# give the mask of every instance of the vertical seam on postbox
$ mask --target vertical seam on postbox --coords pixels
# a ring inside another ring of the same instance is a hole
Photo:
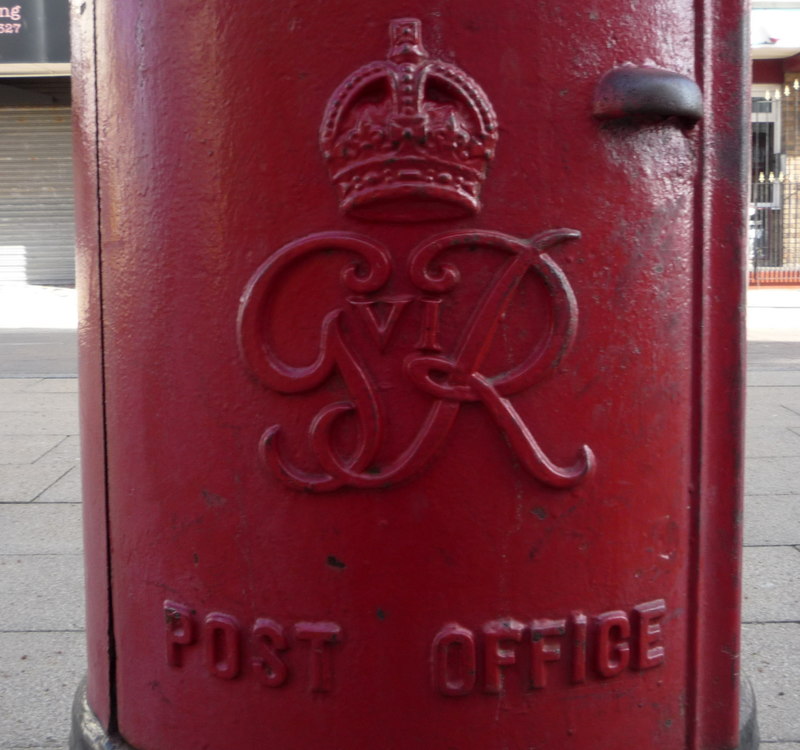
[[[693,750],[697,747],[698,735],[696,725],[697,703],[699,696],[698,673],[700,661],[700,636],[697,609],[699,603],[701,560],[699,545],[701,534],[700,492],[703,437],[703,388],[705,380],[702,332],[705,309],[703,302],[703,285],[706,274],[707,238],[708,229],[707,200],[703,192],[707,181],[703,160],[707,145],[708,124],[713,117],[713,112],[706,112],[707,117],[700,127],[698,143],[698,170],[695,176],[694,207],[694,250],[690,271],[692,275],[691,291],[692,297],[692,334],[691,355],[693,362],[690,388],[692,404],[689,426],[691,433],[688,437],[691,448],[690,453],[688,498],[690,503],[689,526],[689,558],[686,573],[687,601],[688,605],[687,696],[686,747]],[[706,97],[708,72],[705,34],[708,27],[704,2],[694,3],[695,25],[695,77]]]
[[[113,736],[118,731],[117,705],[115,625],[114,616],[112,578],[111,533],[111,524],[109,494],[107,397],[106,361],[105,306],[103,275],[102,186],[101,182],[100,153],[101,144],[100,131],[99,63],[98,50],[98,6],[96,0],[92,3],[94,90],[96,206],[97,206],[97,265],[99,322],[100,336],[100,375],[102,407],[103,464],[104,504],[106,556],[107,605],[108,617],[107,631],[108,645],[109,724],[108,733]]]

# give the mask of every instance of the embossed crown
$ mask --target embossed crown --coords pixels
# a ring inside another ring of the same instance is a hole
[[[406,18],[393,20],[390,25],[391,44],[387,60],[370,63],[352,73],[335,91],[328,102],[320,132],[320,144],[333,180],[339,191],[341,210],[359,218],[378,221],[413,221],[454,218],[474,214],[480,209],[480,190],[498,138],[496,117],[491,104],[479,85],[458,67],[429,57],[422,44],[420,20]]]

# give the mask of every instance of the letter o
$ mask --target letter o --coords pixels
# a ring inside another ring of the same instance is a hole
[[[476,646],[474,634],[470,630],[454,623],[445,626],[437,633],[432,646],[432,664],[434,688],[446,696],[461,696],[469,694],[474,689],[476,682]]]

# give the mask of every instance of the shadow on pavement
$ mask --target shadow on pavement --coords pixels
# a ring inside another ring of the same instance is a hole
[[[72,329],[0,329],[0,377],[31,377],[56,376],[75,377],[77,373],[77,332]]]
[[[747,365],[749,370],[795,370],[800,369],[800,342],[769,342],[759,341],[757,342],[749,342],[747,346]]]

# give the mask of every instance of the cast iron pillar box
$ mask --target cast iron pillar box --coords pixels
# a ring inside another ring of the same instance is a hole
[[[343,750],[529,750],[731,750],[738,739],[744,153],[744,15],[740,0],[664,0],[659,2],[474,0],[156,1],[74,3],[81,323],[81,373],[90,671],[76,701],[73,748]],[[751,722],[740,746],[756,746]]]

